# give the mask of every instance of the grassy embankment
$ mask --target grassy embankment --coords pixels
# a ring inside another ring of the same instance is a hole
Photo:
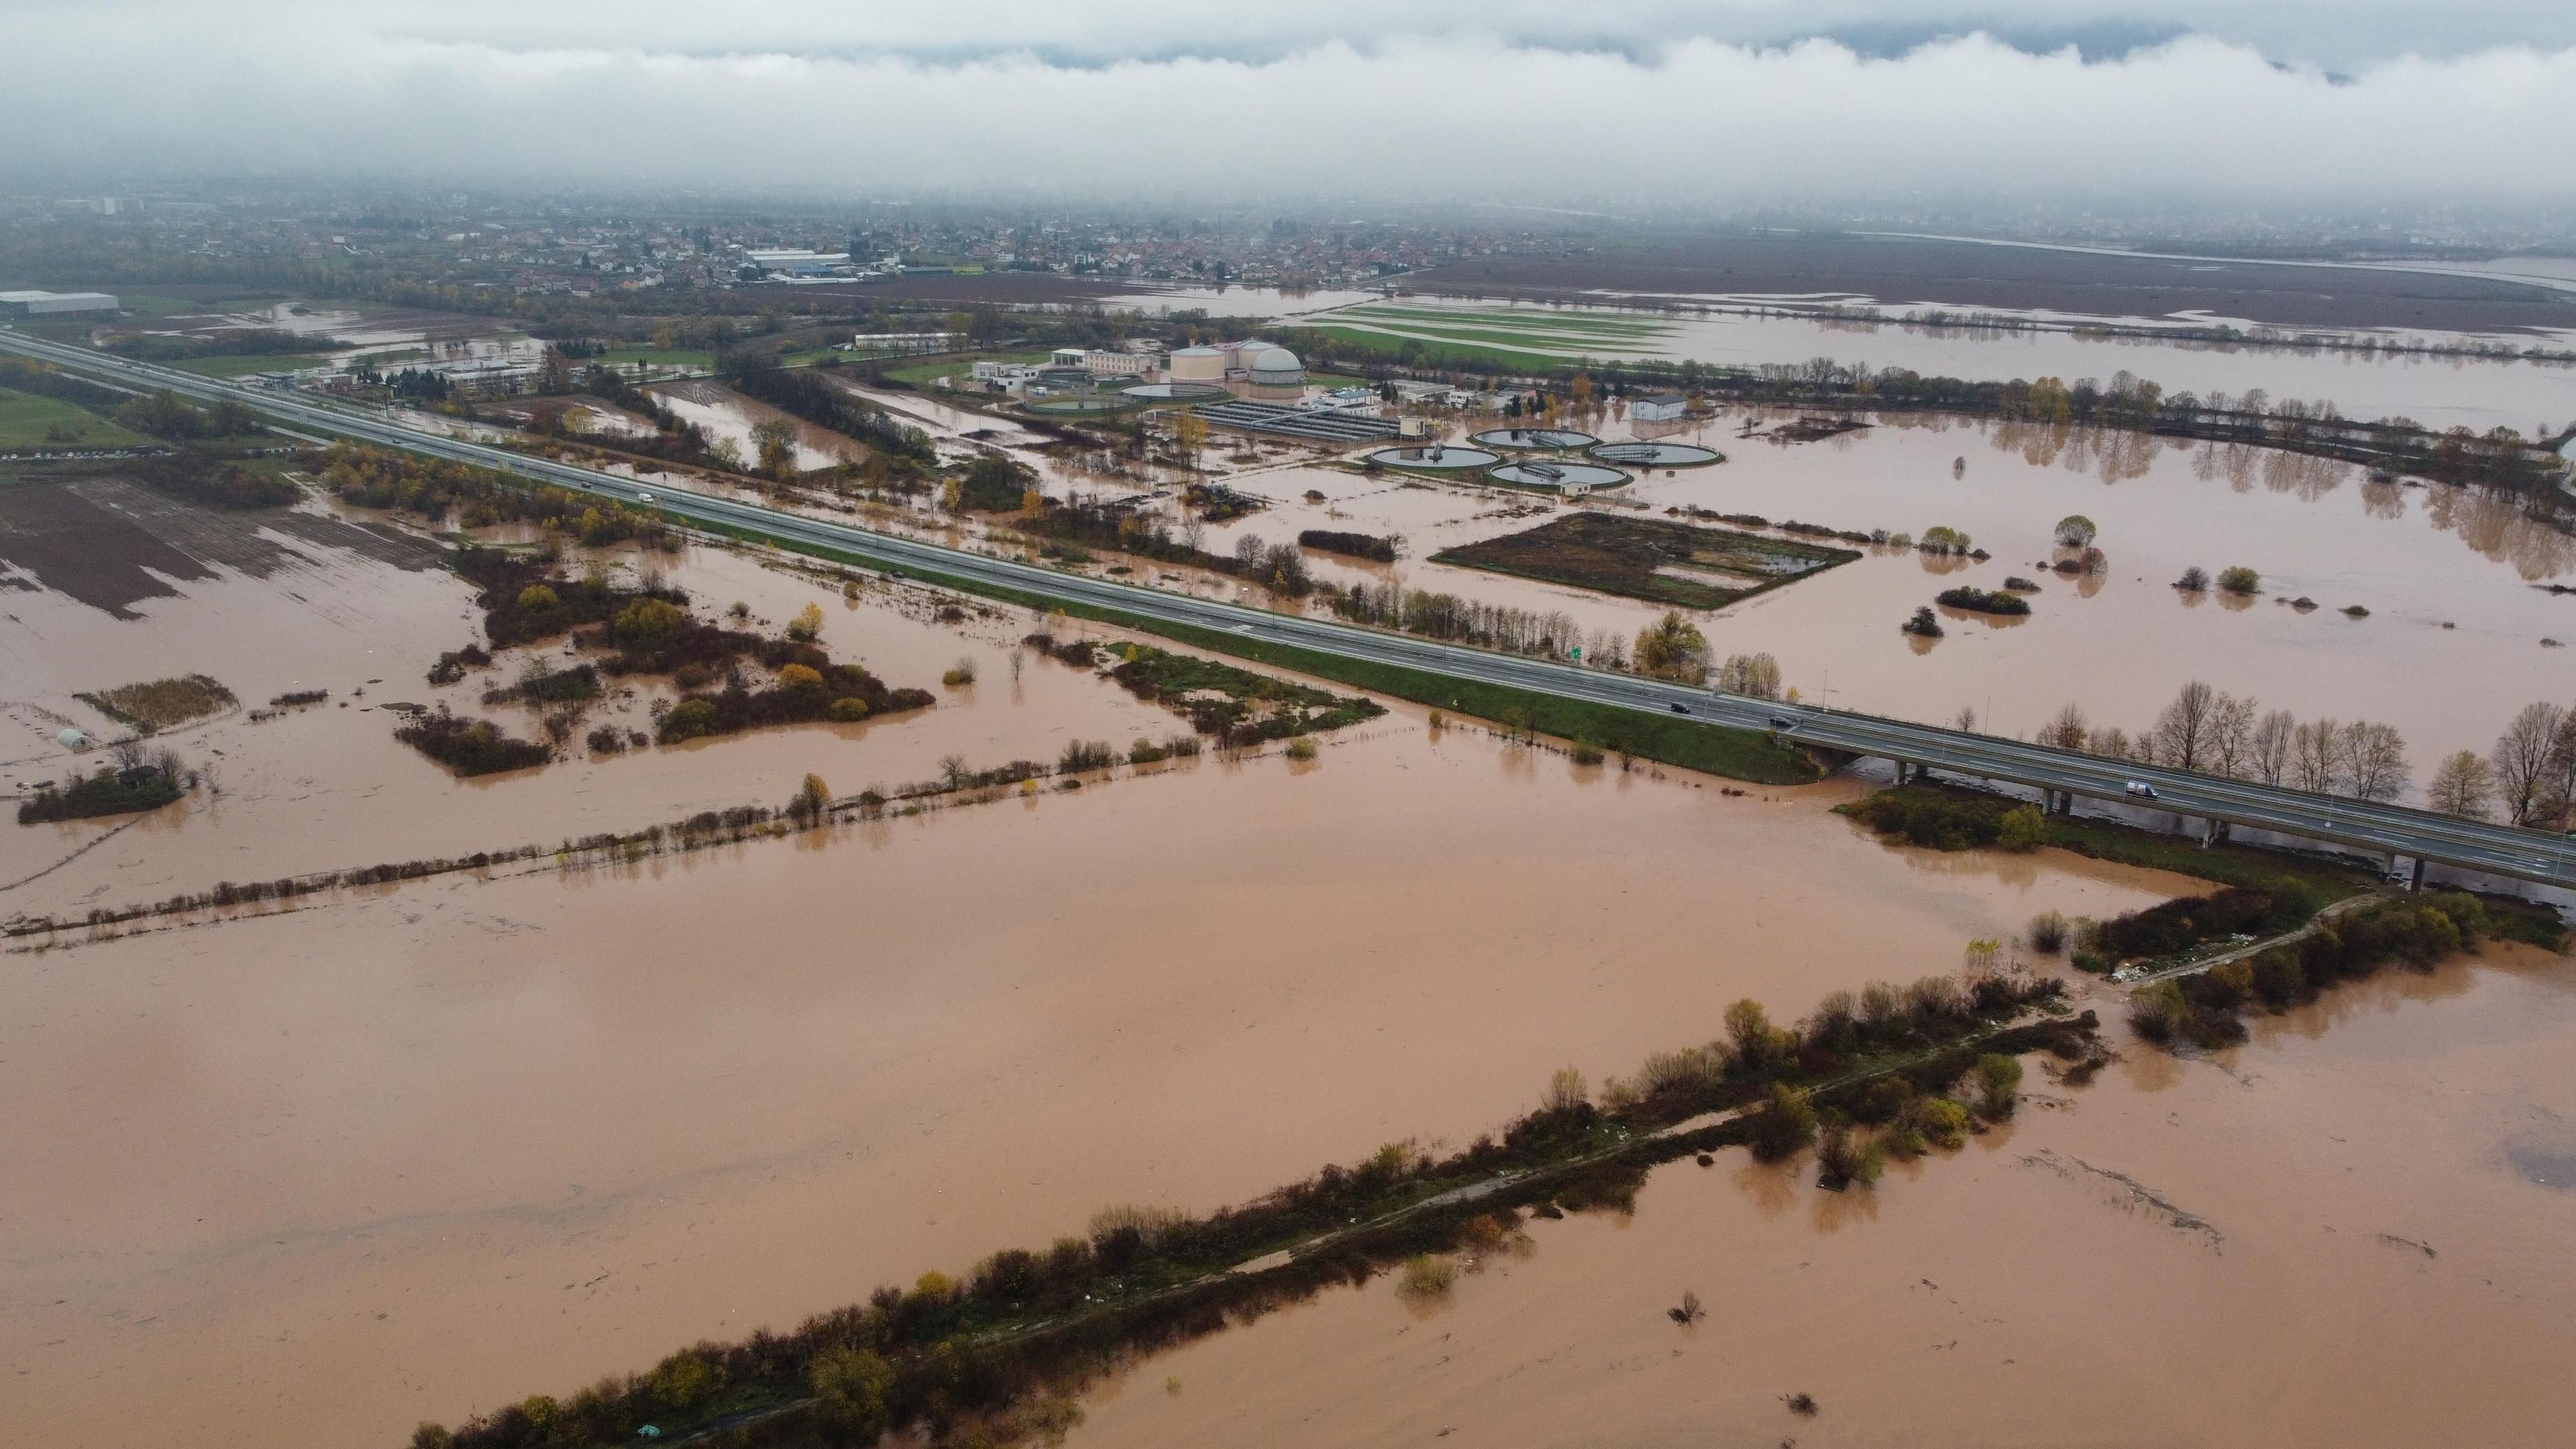
[[[206,356],[163,362],[164,366],[210,378],[231,379],[264,372],[285,371],[321,366],[333,362],[333,356],[324,354],[251,354],[228,356]]]
[[[743,529],[689,524],[809,555],[1024,605],[1059,609],[1069,615],[1161,636],[1186,644],[1497,722],[1523,723],[1532,731],[1570,739],[1589,739],[1640,758],[1756,783],[1803,785],[1822,776],[1812,761],[1756,732],[1471,681],[1188,626],[1164,623],[1117,610],[1103,609],[1033,590],[983,584],[934,570],[889,567],[857,555]]]
[[[2041,826],[2032,846],[2051,846],[2114,863],[2157,869],[2305,903],[2306,913],[2373,888],[2377,881],[2369,870],[2313,857],[2230,842],[2203,848],[2195,839],[2158,833],[2107,821],[2070,816],[2040,816]],[[2038,815],[2035,803],[1951,785],[1910,783],[1834,808],[1880,832],[1930,848],[1953,851],[1997,845],[2006,836],[2005,816],[2022,809]]]
[[[107,448],[149,444],[153,439],[69,401],[0,389],[0,450],[31,450],[59,447]]]

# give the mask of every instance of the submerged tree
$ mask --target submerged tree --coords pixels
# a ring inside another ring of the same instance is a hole
[[[2427,788],[2427,800],[2430,808],[2439,812],[2471,818],[2486,818],[2496,788],[2496,772],[2489,762],[2472,751],[2461,750],[2446,758],[2436,770]]]

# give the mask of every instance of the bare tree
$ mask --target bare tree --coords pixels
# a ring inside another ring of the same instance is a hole
[[[2213,774],[2239,778],[2246,773],[2250,762],[2253,728],[2257,703],[2252,697],[2238,697],[2222,692],[2212,708],[2203,767]]]
[[[2576,707],[2562,712],[2560,724],[2553,737],[2537,818],[2563,822],[2572,801],[2576,801]]]
[[[2287,710],[2275,710],[2265,714],[2253,727],[2246,752],[2246,772],[2249,777],[2276,786],[2282,783],[2290,768],[2295,721]]]
[[[2041,728],[2037,742],[2043,745],[2066,750],[2083,750],[2089,737],[2088,720],[2080,704],[2070,703],[2065,706]]]
[[[2496,788],[2510,823],[2529,824],[2539,811],[2549,781],[2553,750],[2566,724],[2567,712],[2548,702],[2535,702],[2518,711],[2496,742],[2490,760]]]
[[[2335,790],[2341,773],[2340,728],[2330,717],[2296,725],[2293,729],[2289,754],[2291,783],[2301,790],[2323,793]]]
[[[2384,724],[2356,721],[2344,727],[2338,738],[2340,761],[2347,792],[2360,800],[2393,801],[2401,797],[2409,785],[2409,769],[2402,737],[2393,727]]]
[[[1232,552],[1238,563],[1248,568],[1257,567],[1262,559],[1267,545],[1259,536],[1247,532],[1236,539]]]
[[[2126,731],[2116,725],[2094,731],[2091,737],[2091,749],[2094,754],[2111,759],[2126,759],[2132,756],[2132,743]]]
[[[2159,763],[2175,768],[2200,769],[2207,751],[2213,714],[2220,696],[2207,683],[2195,680],[2186,684],[2160,714],[2149,735],[2151,756]]]
[[[2461,750],[2446,758],[2437,769],[2427,789],[2428,804],[2434,811],[2472,818],[2483,818],[2487,816],[2496,781],[2496,771],[2489,762],[2472,751]]]
[[[1978,718],[1974,708],[1963,706],[1954,719],[1954,728],[1962,732],[1976,732],[1978,724]]]

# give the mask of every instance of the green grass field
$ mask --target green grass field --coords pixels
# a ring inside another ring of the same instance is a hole
[[[1006,353],[982,352],[959,355],[953,354],[895,367],[881,368],[885,376],[908,383],[916,388],[928,386],[937,376],[962,375],[969,372],[974,361],[989,360],[1018,364],[1044,363],[1050,355],[1047,351],[1022,351]]]
[[[1340,318],[1340,325],[1363,331],[1377,331],[1403,338],[1517,349],[1546,350],[1572,355],[1610,354],[1627,355],[1653,355],[1660,350],[1655,338],[1573,331],[1527,330],[1392,321],[1359,317]]]
[[[1667,322],[1595,313],[1563,313],[1524,309],[1478,309],[1409,307],[1397,305],[1364,304],[1324,315],[1326,320],[1343,318],[1376,322],[1469,328],[1538,334],[1580,334],[1597,337],[1651,338],[1668,335],[1675,329]]]
[[[657,370],[685,368],[711,372],[715,363],[715,354],[708,350],[683,348],[661,349],[646,347],[613,348],[603,354],[601,360],[622,367],[632,367],[640,363]]]
[[[317,354],[262,354],[242,356],[214,356],[197,358],[166,364],[179,370],[215,378],[236,378],[264,372],[293,370],[323,365],[333,360],[329,356]]]
[[[1418,346],[1421,365],[1490,371],[1499,370],[1528,373],[1549,373],[1578,365],[1578,357],[1406,337],[1351,327],[1311,326],[1298,329],[1371,354],[1393,358],[1404,356],[1409,342]]]
[[[19,450],[61,446],[112,447],[153,441],[107,418],[68,402],[41,396],[0,390],[0,449]],[[53,436],[58,429],[63,436]]]

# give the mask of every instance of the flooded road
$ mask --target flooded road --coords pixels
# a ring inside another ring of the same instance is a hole
[[[1332,739],[1317,762],[1207,760],[1095,787],[572,876],[445,877],[278,916],[0,960],[0,1157],[48,1166],[0,1181],[0,1351],[20,1432],[97,1443],[395,1443],[414,1424],[647,1364],[676,1343],[775,1325],[1007,1245],[1048,1241],[1118,1201],[1213,1208],[1404,1136],[1460,1142],[1524,1109],[1556,1066],[1628,1072],[1649,1052],[1716,1035],[1725,1005],[1749,994],[1792,1017],[1830,989],[1955,969],[1969,937],[2006,935],[2042,908],[2105,916],[2197,885],[2069,857],[1942,857],[1886,848],[1821,808],[1837,791],[1731,798],[1689,781],[1580,766],[1402,712]]]
[[[2576,1193],[2517,1164],[2576,1147],[2576,963],[2508,947],[2490,962],[2384,976],[2256,1030],[2256,1040],[2213,1061],[2182,1062],[2134,1049],[2090,1088],[2068,1089],[2033,1073],[2015,1122],[1847,1195],[1818,1191],[1812,1161],[1766,1169],[1729,1150],[1708,1170],[1684,1161],[1656,1170],[1629,1215],[1590,1212],[1525,1225],[1535,1251],[1462,1276],[1445,1307],[1409,1308],[1384,1277],[1155,1358],[1090,1397],[1073,1445],[1721,1445],[1830,1444],[2549,1445],[2563,1442],[2576,1390],[2559,1366],[2576,1325]],[[1684,1331],[1663,1310],[1696,1291],[1710,1316]],[[1783,1402],[1797,1392],[1815,1397],[1812,1420]]]

